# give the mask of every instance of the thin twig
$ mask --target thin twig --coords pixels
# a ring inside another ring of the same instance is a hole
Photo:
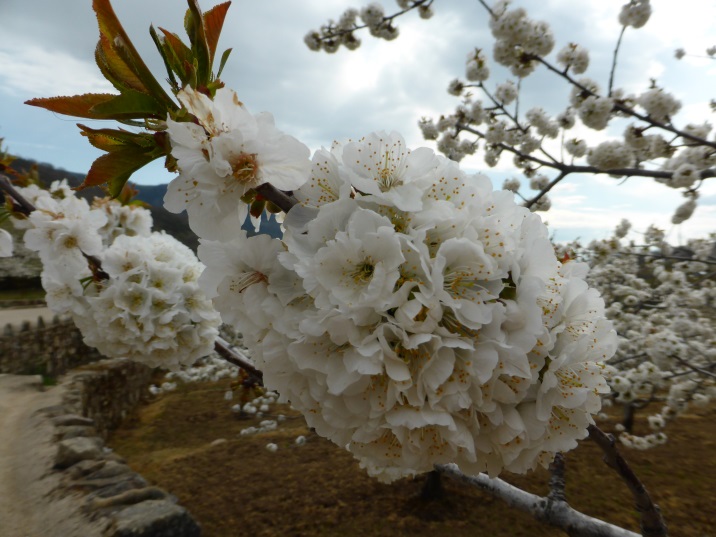
[[[612,65],[610,75],[608,89],[608,97],[612,95],[613,84],[617,61],[618,54],[623,37],[627,26],[624,25],[621,31],[614,50],[613,57]]]
[[[672,355],[670,356],[680,363],[694,372],[709,377],[716,378],[716,374],[710,372],[702,368],[692,365],[691,363],[676,355]]]
[[[535,196],[525,203],[523,207],[530,208],[540,200],[544,196],[555,186],[565,178],[569,173],[562,172],[554,179],[544,188]]]

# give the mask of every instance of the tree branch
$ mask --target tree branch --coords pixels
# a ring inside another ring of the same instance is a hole
[[[243,353],[231,347],[231,345],[225,340],[218,335],[215,341],[215,351],[223,358],[227,361],[243,369],[256,379],[260,385],[263,385],[263,373],[254,366]]]
[[[572,508],[565,501],[557,501],[526,492],[498,478],[491,478],[484,474],[473,476],[464,475],[453,463],[446,465],[436,465],[435,469],[441,473],[455,480],[478,488],[504,501],[511,507],[516,508],[529,514],[539,521],[561,529],[571,535],[578,535],[582,537],[640,537],[635,533],[630,531],[586,515]]]
[[[555,501],[566,502],[566,496],[565,489],[566,485],[565,478],[565,462],[563,453],[557,453],[549,468],[551,474],[549,482],[550,490],[548,497],[549,500]]]
[[[658,506],[652,500],[647,490],[623,457],[617,450],[614,436],[606,434],[595,425],[590,425],[588,429],[590,438],[595,441],[604,453],[604,462],[616,471],[632,493],[637,509],[641,514],[641,529],[643,537],[666,537],[669,533]]]
[[[3,191],[6,195],[10,197],[12,201],[17,208],[17,210],[26,216],[28,216],[37,209],[16,190],[7,176],[0,174],[0,191]]]
[[[555,186],[565,178],[568,174],[568,172],[562,172],[554,179],[543,189],[534,197],[528,201],[525,202],[524,207],[530,208],[540,200],[544,196]]]
[[[613,106],[617,110],[651,125],[662,129],[672,133],[682,138],[696,142],[700,145],[711,147],[716,149],[716,141],[711,141],[677,129],[673,126],[662,123],[635,111],[635,110],[615,101]],[[578,82],[567,73],[561,71],[539,56],[535,55],[529,55],[529,59],[535,60],[543,64],[549,70],[562,77],[570,83],[584,92],[591,96],[599,96]]]
[[[338,31],[333,31],[329,25],[325,25],[321,28],[328,30],[317,38],[319,42],[339,38],[356,30],[360,30],[368,27],[368,24],[363,24],[361,25],[356,25],[352,28]],[[383,17],[383,23],[389,23],[400,16],[425,4],[429,5],[433,3],[434,0],[416,0],[414,4],[411,6],[388,16]]]
[[[298,202],[286,193],[280,190],[279,190],[269,183],[264,183],[254,189],[261,197],[273,203],[286,213]]]

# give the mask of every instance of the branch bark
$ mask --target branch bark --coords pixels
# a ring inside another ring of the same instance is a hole
[[[590,425],[588,429],[590,438],[595,441],[604,453],[604,462],[617,472],[617,473],[626,484],[633,496],[637,509],[641,514],[641,529],[643,537],[666,537],[668,533],[667,527],[664,521],[659,508],[652,500],[647,490],[623,457],[617,450],[615,438],[611,435],[606,434],[594,425]]]
[[[10,197],[19,212],[28,217],[35,209],[34,205],[27,200],[16,190],[7,176],[0,174],[0,190]]]
[[[640,537],[635,533],[630,531],[586,515],[570,507],[566,502],[543,497],[524,491],[498,478],[491,478],[484,474],[469,476],[459,471],[456,465],[436,465],[436,470],[454,480],[474,486],[504,501],[510,506],[526,512],[539,521],[560,529],[571,535],[578,535],[582,537]]]
[[[227,361],[243,369],[256,379],[261,386],[263,383],[263,373],[255,367],[244,354],[231,347],[231,345],[221,337],[217,336],[215,343],[215,351],[223,358]]]

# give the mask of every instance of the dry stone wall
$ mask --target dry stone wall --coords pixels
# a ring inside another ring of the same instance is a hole
[[[106,447],[105,442],[108,435],[148,392],[153,370],[144,365],[124,360],[112,359],[87,365],[69,374],[63,382],[66,391],[61,405],[44,409],[45,413],[54,424],[57,447],[55,470],[62,473],[62,481],[67,492],[81,491],[85,496],[85,511],[90,518],[105,520],[104,537],[201,537],[200,527],[186,509],[177,504],[176,498],[160,488],[150,485],[143,477],[132,470],[123,459]]]

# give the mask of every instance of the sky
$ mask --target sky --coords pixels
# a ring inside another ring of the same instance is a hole
[[[476,0],[434,0],[434,18],[424,21],[413,12],[397,19],[401,37],[391,43],[362,34],[363,45],[356,51],[341,50],[334,55],[312,52],[302,43],[304,35],[332,18],[336,20],[347,7],[362,7],[366,0],[235,0],[228,13],[218,50],[234,49],[221,78],[253,112],[270,111],[281,129],[315,150],[336,140],[355,139],[374,131],[399,131],[411,148],[433,144],[423,140],[416,122],[423,116],[435,118],[452,112],[460,100],[445,91],[451,79],[464,77],[465,56],[477,47],[491,54],[492,44],[485,11]],[[76,128],[76,120],[22,104],[30,98],[114,91],[95,66],[93,53],[99,35],[90,0],[0,0],[0,132],[6,151],[82,174],[101,153],[89,145]],[[616,86],[637,94],[647,88],[652,77],[684,103],[675,124],[714,122],[708,103],[716,86],[716,61],[702,57],[706,48],[716,44],[716,3],[712,0],[652,0],[654,12],[644,29],[626,31],[616,72]],[[678,192],[640,177],[622,181],[604,176],[571,176],[551,192],[552,209],[543,215],[556,241],[605,239],[623,217],[634,223],[634,239],[652,223],[667,231],[673,245],[716,230],[716,178],[702,188],[702,198],[693,218],[680,226],[671,226],[670,217],[683,200]],[[555,52],[569,41],[589,48],[591,61],[587,75],[606,87],[614,48],[620,29],[616,19],[623,0],[515,0],[514,4],[527,8],[531,18],[549,21],[556,39]],[[128,34],[158,79],[163,79],[164,68],[148,33],[150,23],[183,35],[182,22],[186,4],[181,0],[114,0],[113,6]],[[521,110],[540,105],[553,115],[565,109],[569,89],[558,77],[540,71],[522,82]],[[465,171],[485,173],[498,189],[506,177],[516,175],[507,157],[494,168],[487,168],[479,154],[461,161]],[[173,177],[157,161],[131,178],[139,184],[168,183]],[[627,124],[622,122],[603,133],[583,129],[572,134],[596,143],[620,134]],[[509,79],[509,73],[492,62],[491,86]],[[79,120],[95,128],[114,126],[112,122]],[[680,47],[691,54],[678,62],[673,52]],[[385,0],[386,13],[398,10],[393,0]],[[214,4],[201,0],[207,10]]]

